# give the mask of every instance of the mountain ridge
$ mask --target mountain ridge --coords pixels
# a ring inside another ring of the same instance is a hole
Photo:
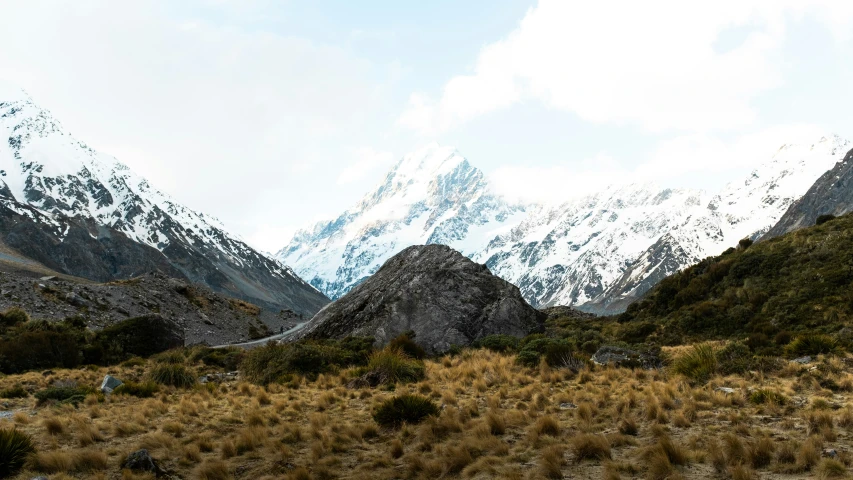
[[[0,143],[0,191],[3,195],[4,212],[9,218],[16,212],[15,224],[28,221],[39,225],[27,227],[45,233],[52,229],[48,243],[65,243],[72,224],[92,223],[89,228],[83,228],[100,246],[111,247],[109,240],[118,232],[129,240],[154,250],[141,249],[135,258],[144,265],[163,264],[156,256],[161,254],[171,267],[166,273],[204,284],[218,292],[244,299],[271,309],[290,309],[308,315],[313,314],[328,301],[321,293],[303,281],[288,267],[260,253],[231,233],[216,219],[185,207],[152,186],[116,159],[98,152],[72,136],[50,112],[40,107],[24,91],[0,87],[0,99],[0,135],[7,140]],[[49,248],[42,248],[38,260],[68,274],[77,275],[82,267],[63,264]],[[96,281],[112,280],[131,272],[103,268]],[[114,252],[108,248],[96,260],[110,267]]]

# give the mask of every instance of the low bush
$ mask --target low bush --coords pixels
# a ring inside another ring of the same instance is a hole
[[[79,386],[71,384],[72,385],[63,385],[51,386],[34,394],[40,405],[50,401],[54,401],[60,403],[68,403],[76,405],[84,401],[86,396],[92,393],[95,393],[95,389],[87,386]]]
[[[240,348],[232,347],[218,349],[202,346],[193,348],[189,355],[189,361],[193,363],[200,362],[206,366],[222,368],[227,371],[232,371],[237,370],[245,355],[246,351]]]
[[[153,367],[149,374],[150,380],[161,385],[173,386],[179,388],[189,388],[196,384],[196,377],[193,372],[183,365],[179,364],[160,364]]]
[[[406,394],[392,398],[383,402],[373,415],[374,420],[379,424],[386,427],[398,427],[405,423],[408,424],[415,424],[419,423],[429,416],[437,416],[439,413],[439,407],[433,402],[427,398],[417,395],[410,395]]]
[[[52,368],[73,368],[79,366],[83,359],[81,350],[86,341],[84,330],[71,328],[67,324],[42,321],[32,321],[20,324],[6,331],[0,341],[0,371],[7,374],[16,373],[32,370],[42,370]]]
[[[158,354],[154,355],[152,358],[153,361],[160,364],[184,364],[186,360],[183,349],[175,349],[171,350],[168,350]]]
[[[30,455],[37,452],[30,436],[15,429],[4,429],[0,431],[0,478],[7,478],[16,475],[24,465]]]
[[[573,346],[565,340],[552,338],[537,338],[525,343],[521,348],[516,357],[516,361],[521,364],[530,367],[537,367],[543,358],[551,367],[577,367],[577,359],[575,358]]]
[[[248,351],[239,366],[248,381],[260,385],[287,381],[295,374],[302,375],[313,378],[322,373],[328,373],[343,367],[354,365],[363,365],[367,360],[368,354],[372,349],[373,339],[351,337],[338,341],[331,340],[321,341],[304,341],[281,345],[269,345]]]
[[[693,345],[692,349],[678,357],[674,360],[671,366],[673,372],[680,374],[697,383],[705,381],[717,372],[718,362],[715,349],[707,343]]]
[[[820,215],[816,218],[815,225],[821,225],[825,223],[835,219],[837,217],[831,214],[823,214],[821,215]]]
[[[175,323],[159,315],[153,314],[128,319],[105,328],[97,332],[93,343],[102,353],[103,357],[98,363],[115,364],[134,356],[146,358],[161,352],[182,347],[184,346],[184,339],[183,330]]]
[[[129,382],[124,383],[116,388],[113,393],[117,395],[126,395],[141,398],[150,398],[159,392],[160,388],[158,384],[153,381],[141,382]]]
[[[502,353],[517,351],[519,344],[519,340],[516,336],[501,334],[496,334],[494,335],[490,335],[478,340],[472,345],[476,348],[485,348],[492,351]]]
[[[415,333],[411,331],[402,334],[392,340],[387,346],[388,349],[400,351],[409,357],[420,360],[426,357],[427,355],[424,349],[414,341]]]
[[[12,307],[0,313],[0,326],[7,328],[22,324],[30,321],[30,318],[26,311],[18,307]]]

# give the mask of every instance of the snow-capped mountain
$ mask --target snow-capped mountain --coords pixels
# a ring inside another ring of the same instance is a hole
[[[847,141],[832,135],[809,145],[786,145],[743,180],[730,183],[715,195],[698,190],[663,188],[652,183],[611,186],[595,194],[554,206],[522,206],[509,204],[487,193],[487,179],[451,148],[433,146],[405,157],[374,192],[335,220],[298,233],[278,255],[312,283],[335,299],[377,269],[384,260],[407,246],[420,243],[446,243],[487,266],[496,274],[519,286],[525,298],[535,306],[571,305],[594,312],[618,312],[664,277],[711,255],[716,255],[746,237],[757,238],[773,226],[793,202],[802,196],[817,178],[836,164],[850,147]],[[443,236],[434,232],[450,232]]]
[[[380,184],[357,204],[332,221],[318,223],[311,228],[297,232],[287,246],[277,253],[279,260],[290,265],[304,278],[331,298],[338,298],[376,271],[389,258],[405,248],[417,244],[446,244],[471,257],[480,251],[495,237],[507,232],[525,216],[525,206],[508,202],[491,193],[483,173],[469,164],[454,148],[431,144],[402,158],[391,170]]]
[[[103,281],[144,271],[133,271],[165,263],[190,280],[207,284],[215,290],[274,308],[288,308],[307,315],[314,313],[328,301],[324,296],[299,278],[290,268],[258,252],[232,234],[216,219],[185,207],[158,190],[114,158],[94,150],[68,133],[49,111],[41,108],[22,90],[0,85],[0,139],[0,184],[0,202],[6,219],[3,234],[5,243],[47,265],[69,274],[79,275],[92,272],[93,279]],[[91,269],[75,259],[54,253],[68,250],[77,240],[73,233],[85,229],[104,251],[100,261],[105,268]],[[36,229],[46,242],[54,242],[55,248],[37,248],[32,239]],[[130,247],[126,239],[152,249]],[[18,234],[19,229],[27,229],[28,236]]]
[[[500,275],[519,286],[526,297],[537,305],[575,305],[584,310],[600,313],[620,311],[661,279],[710,255],[717,255],[743,238],[756,239],[775,225],[791,204],[803,195],[819,176],[842,159],[850,143],[836,136],[822,138],[812,145],[784,145],[767,161],[753,171],[746,179],[730,183],[712,198],[700,191],[661,189],[652,185],[626,187],[592,196],[583,200],[558,207],[545,217],[532,217],[512,232],[510,242],[495,241],[496,251],[487,250],[477,257]],[[522,252],[533,260],[521,265],[516,259],[522,257]],[[559,251],[561,245],[570,247],[568,251]]]

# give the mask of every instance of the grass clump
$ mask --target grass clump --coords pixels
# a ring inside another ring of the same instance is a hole
[[[414,341],[415,335],[414,331],[410,331],[400,335],[392,340],[387,346],[388,349],[393,350],[399,350],[407,356],[415,359],[422,360],[427,356],[426,351]]]
[[[160,364],[153,367],[149,373],[149,377],[151,381],[157,384],[177,387],[178,388],[189,388],[196,384],[196,375],[182,364]]]
[[[774,390],[765,388],[761,388],[750,393],[749,398],[750,402],[757,405],[767,404],[774,405],[785,405],[787,400],[785,396]]]
[[[29,322],[30,318],[26,311],[18,307],[12,307],[0,313],[0,324],[4,327],[10,327]]]
[[[418,381],[425,378],[425,367],[422,361],[408,357],[402,351],[389,348],[375,352],[371,355],[367,365],[364,369],[368,374],[376,375],[380,379],[379,383],[409,383]]]
[[[0,431],[0,478],[5,478],[13,476],[19,472],[27,460],[29,456],[37,452],[30,436],[15,429],[5,429]]]
[[[575,456],[575,461],[579,463],[584,460],[600,460],[611,459],[611,450],[610,443],[604,435],[586,434],[582,434],[575,437],[571,440],[571,449]]]
[[[831,336],[822,334],[810,334],[802,334],[797,337],[790,343],[786,346],[785,350],[788,355],[796,357],[808,355],[815,355],[833,353],[837,348],[837,343]]]
[[[718,363],[716,353],[714,348],[711,344],[705,343],[693,345],[692,349],[673,360],[672,367],[673,372],[684,376],[696,383],[706,381],[717,371]]]
[[[16,385],[16,386],[1,390],[0,391],[0,398],[12,399],[15,398],[25,398],[29,396],[29,392],[20,385]]]
[[[433,402],[427,398],[419,395],[414,395],[406,394],[397,396],[382,403],[378,409],[374,412],[373,417],[376,422],[382,426],[395,428],[405,424],[417,424],[430,416],[437,416],[439,412],[439,407]]]
[[[339,341],[330,340],[320,341],[304,341],[281,345],[269,345],[246,352],[240,366],[242,372],[248,381],[260,385],[267,385],[271,383],[281,383],[289,381],[293,375],[302,375],[312,379],[323,373],[331,373],[342,367],[353,365],[361,365],[365,364],[372,349],[373,338],[350,337]]]

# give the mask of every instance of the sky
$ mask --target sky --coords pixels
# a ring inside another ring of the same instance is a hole
[[[407,1],[139,0],[131,3],[102,0],[3,0],[0,4],[0,79],[19,85],[81,140],[115,157],[187,206],[215,216],[253,245],[269,252],[282,248],[295,230],[338,215],[369,191],[401,156],[431,141],[456,147],[471,163],[486,172],[498,192],[521,200],[553,202],[590,192],[614,182],[653,180],[664,186],[716,189],[746,173],[785,143],[813,142],[831,132],[853,140],[853,62],[853,2],[822,0],[621,1],[525,0]]]

